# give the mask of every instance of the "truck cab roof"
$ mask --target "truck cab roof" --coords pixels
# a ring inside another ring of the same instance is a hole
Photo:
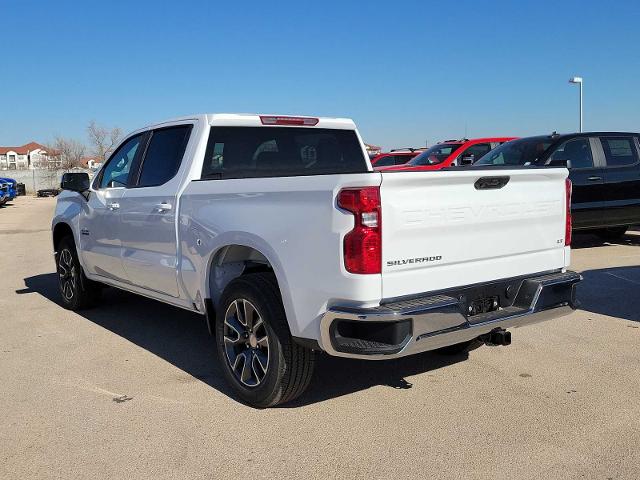
[[[196,114],[176,117],[148,125],[135,131],[141,131],[181,122],[197,120],[208,124],[212,126],[244,126],[248,127],[277,126],[303,126],[311,128],[321,128],[355,130],[356,126],[353,120],[348,118],[324,117],[295,115],[273,114],[243,113],[208,113],[204,114]],[[268,119],[280,120],[284,123],[266,123]],[[308,123],[295,123],[295,120],[306,119],[311,121]]]

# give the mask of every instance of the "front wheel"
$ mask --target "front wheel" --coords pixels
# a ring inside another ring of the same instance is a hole
[[[100,285],[86,278],[80,265],[74,241],[72,237],[68,236],[62,239],[57,246],[55,258],[57,268],[59,289],[64,307],[70,310],[81,310],[95,305],[99,299],[101,291]]]
[[[236,393],[245,402],[260,409],[291,401],[304,392],[311,379],[315,360],[313,351],[294,343],[291,336],[275,275],[263,272],[244,275],[232,281],[224,291],[216,319],[215,339],[217,352],[225,377]]]

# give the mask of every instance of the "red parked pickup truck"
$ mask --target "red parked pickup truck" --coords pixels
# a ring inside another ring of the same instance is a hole
[[[381,171],[411,171],[436,170],[447,167],[452,166],[470,165],[494,148],[504,143],[518,137],[493,137],[488,138],[449,140],[436,144],[413,158],[405,164],[390,166],[378,166],[374,164],[375,169]]]

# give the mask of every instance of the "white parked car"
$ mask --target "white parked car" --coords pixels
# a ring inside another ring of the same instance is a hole
[[[349,119],[253,115],[215,114],[181,118],[139,129],[126,138],[89,184],[87,174],[66,174],[52,225],[61,296],[66,307],[75,310],[95,304],[104,285],[120,288],[204,315],[214,336],[225,376],[242,400],[261,408],[292,400],[304,391],[312,376],[315,352],[362,359],[389,359],[436,349],[459,351],[483,342],[510,344],[509,328],[571,313],[578,274],[566,270],[570,259],[570,185],[565,168],[515,168],[475,167],[429,172],[374,172],[354,123]]]

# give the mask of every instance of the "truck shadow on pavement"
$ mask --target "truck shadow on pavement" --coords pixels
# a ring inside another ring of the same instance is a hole
[[[99,307],[79,312],[82,317],[118,335],[156,355],[224,394],[235,399],[232,391],[225,382],[215,352],[213,339],[209,336],[203,316],[113,288],[106,288],[103,292],[103,298]],[[308,389],[300,398],[281,407],[288,408],[313,404],[377,386],[385,386],[397,389],[409,389],[413,386],[406,378],[434,370],[468,359],[467,353],[445,357],[432,352],[394,360],[373,362],[369,361],[342,359],[323,354],[318,355],[314,376]],[[25,278],[25,289],[16,290],[17,294],[38,294],[60,306],[56,273],[49,273]]]
[[[582,271],[584,279],[578,286],[576,294],[580,304],[580,308],[587,311],[636,322],[640,322],[640,266],[625,266]]]
[[[616,240],[612,241],[606,241],[594,234],[586,233],[574,233],[571,244],[571,248],[574,249],[590,248],[605,247],[609,245],[617,245],[640,246],[640,235],[635,231],[629,231],[627,234]]]

